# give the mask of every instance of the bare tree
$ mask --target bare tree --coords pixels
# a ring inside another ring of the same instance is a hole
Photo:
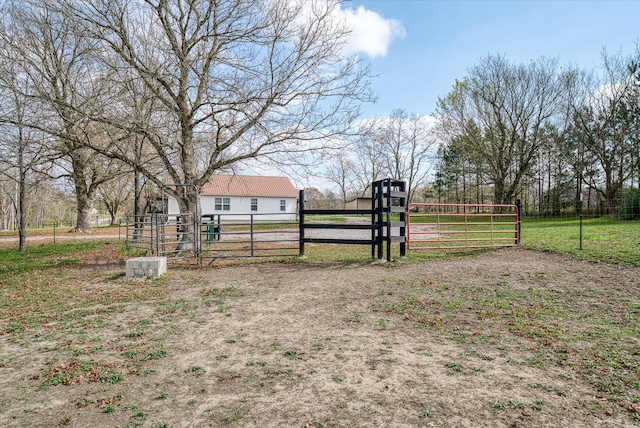
[[[355,170],[356,168],[355,163],[346,153],[341,153],[334,157],[327,167],[324,176],[327,180],[337,185],[340,190],[340,195],[344,205],[347,201],[348,196],[354,191]]]
[[[401,109],[395,109],[389,117],[380,122],[377,129],[378,139],[386,155],[386,169],[390,176],[407,182],[407,198],[409,204],[413,199],[415,189],[424,184],[431,167],[437,140],[431,126],[422,115],[410,114]]]
[[[300,201],[301,205],[304,203],[305,208],[310,209],[322,209],[326,208],[326,198],[323,192],[315,187],[309,187],[304,190],[305,194],[305,201]]]
[[[358,57],[344,58],[341,54],[350,30],[335,19],[336,2],[302,0],[293,2],[240,0],[209,1],[199,0],[105,0],[68,2],[66,10],[67,16],[98,44],[112,73],[126,72],[134,74],[158,102],[158,110],[166,119],[161,129],[146,123],[126,123],[128,128],[144,134],[162,162],[166,173],[165,177],[140,166],[141,171],[159,187],[169,183],[182,186],[169,190],[184,214],[195,212],[196,196],[189,186],[199,187],[206,183],[213,173],[241,161],[258,157],[278,162],[321,150],[325,142],[349,129],[359,112],[358,103],[372,99],[368,85],[369,67]],[[122,123],[104,111],[93,118],[125,129]],[[131,165],[134,161],[115,150],[101,150]]]
[[[372,182],[383,178],[386,173],[386,154],[382,145],[377,138],[377,126],[380,119],[372,119],[363,122],[360,126],[354,142],[350,147],[354,150],[351,154],[351,158],[354,164],[354,178],[353,183],[356,194],[355,196],[360,197],[370,196],[370,190]]]
[[[432,127],[424,117],[416,114],[412,115],[401,109],[396,109],[387,117],[370,119],[361,124],[356,138],[349,147],[353,150],[348,159],[339,159],[334,163],[331,180],[340,186],[340,180],[346,181],[347,177],[350,185],[356,192],[358,196],[364,196],[370,187],[372,182],[387,177],[391,177],[407,181],[408,200],[412,201],[415,190],[424,184],[432,164],[432,160],[437,139]],[[349,172],[344,168],[349,166]]]
[[[526,64],[516,65],[499,56],[488,55],[472,68],[464,80],[456,82],[452,91],[446,96],[439,99],[436,113],[445,134],[451,139],[456,138],[464,140],[466,149],[473,154],[473,158],[487,166],[487,176],[494,186],[494,203],[511,203],[523,179],[529,171],[544,140],[541,131],[545,124],[553,122],[563,110],[563,82],[555,59],[541,58]]]
[[[104,183],[99,187],[97,196],[104,205],[110,216],[110,225],[116,225],[118,215],[126,204],[131,200],[134,192],[134,187],[131,178],[130,172],[125,170],[121,174],[114,177],[110,180]]]
[[[104,104],[113,106],[105,117],[109,119],[96,121],[109,137],[112,144],[102,150],[108,157],[120,160],[125,167],[129,169],[133,179],[133,213],[135,225],[135,235],[141,231],[143,218],[150,206],[159,195],[159,189],[158,182],[149,186],[149,176],[156,178],[165,176],[162,161],[151,143],[151,136],[161,131],[164,127],[163,123],[170,118],[163,114],[160,103],[146,85],[129,70],[109,75],[109,79],[115,83],[114,91],[109,94],[110,102]],[[115,58],[112,63],[117,63],[119,59]],[[130,160],[125,163],[124,159]]]
[[[18,247],[21,252],[27,249],[27,204],[33,188],[44,177],[39,173],[46,160],[46,151],[42,144],[44,137],[42,133],[29,128],[28,123],[35,113],[27,98],[23,94],[29,92],[30,81],[25,76],[20,74],[20,58],[4,46],[0,50],[0,174],[15,184],[15,195],[8,194],[16,214],[19,239]]]
[[[16,183],[3,175],[0,175],[0,217],[1,219],[0,230],[9,230],[14,229],[16,214],[15,206],[14,202],[15,198],[15,191]]]
[[[77,211],[77,223],[74,231],[91,232],[91,216],[98,185],[112,178],[105,162],[98,159],[95,152],[86,147],[99,146],[107,141],[103,131],[95,126],[87,117],[87,112],[95,109],[95,102],[101,86],[107,84],[106,79],[100,79],[94,56],[94,47],[89,40],[76,32],[76,27],[54,8],[54,3],[21,1],[17,2],[7,2],[7,11],[0,37],[7,51],[11,52],[13,58],[21,58],[13,71],[29,80],[28,87],[23,88],[19,95],[28,99],[35,113],[22,125],[49,135],[47,144],[58,169],[54,172],[58,178],[68,177],[73,183],[75,188]],[[15,125],[19,123],[14,119],[7,122]]]

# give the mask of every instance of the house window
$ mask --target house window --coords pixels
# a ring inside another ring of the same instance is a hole
[[[286,212],[286,200],[280,200],[280,211],[282,212]]]
[[[256,198],[252,198],[251,201],[251,211],[258,211],[258,199]]]
[[[230,211],[230,198],[224,198],[216,197],[215,200],[215,205],[214,209],[217,211]]]

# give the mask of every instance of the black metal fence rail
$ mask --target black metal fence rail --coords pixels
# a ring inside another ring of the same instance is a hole
[[[305,243],[341,244],[364,245],[381,245],[382,242],[379,224],[372,223],[362,224],[324,223],[308,222],[308,216],[319,215],[340,215],[373,216],[377,214],[377,210],[360,210],[356,209],[346,210],[332,210],[320,209],[310,210],[304,209],[302,202],[299,212],[299,238],[300,256],[305,256]],[[346,238],[309,237],[305,231],[314,229],[335,230],[363,230],[371,232],[371,239]],[[300,191],[301,195],[301,201],[304,201],[304,191]]]
[[[323,223],[309,222],[308,216],[317,215],[371,215],[376,210],[306,210],[300,211],[300,255],[304,256],[304,243],[327,244],[343,244],[366,245],[376,245],[380,243],[380,234],[375,233],[380,227],[376,224],[354,224],[332,223]],[[367,230],[371,231],[371,239],[341,238],[331,238],[309,237],[305,231],[314,229],[337,230]]]
[[[299,249],[298,222],[290,218],[292,213],[256,213],[254,214],[208,214],[202,216],[201,229],[200,253],[203,263],[208,260],[209,264],[218,259],[260,257],[284,257],[297,256]]]

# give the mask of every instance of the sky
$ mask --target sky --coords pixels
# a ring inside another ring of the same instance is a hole
[[[451,91],[456,79],[464,79],[468,71],[484,57],[498,54],[515,63],[526,63],[544,56],[558,58],[559,64],[597,71],[601,66],[601,55],[605,47],[610,54],[620,51],[627,56],[635,52],[636,43],[640,43],[640,0],[342,0],[336,12],[352,29],[351,38],[343,54],[360,56],[369,60],[374,74],[373,89],[378,95],[378,103],[362,105],[362,119],[387,116],[395,109],[404,109],[410,114],[430,116],[435,112],[438,97],[444,97]],[[317,187],[323,191],[336,187],[320,177],[300,177],[290,174],[297,187]],[[251,173],[276,175],[280,173],[262,165],[262,169],[254,169]]]
[[[349,46],[351,52],[368,58],[377,77],[373,81],[373,88],[378,95],[377,104],[363,106],[364,117],[384,116],[399,108],[411,113],[429,115],[434,112],[438,98],[447,95],[456,79],[463,79],[471,67],[488,54],[499,54],[516,63],[524,63],[545,56],[558,58],[560,64],[568,64],[587,69],[598,70],[603,47],[611,54],[620,50],[627,55],[634,51],[636,42],[640,42],[640,0],[582,0],[578,1],[558,0],[504,0],[498,1],[468,0],[348,0],[341,5],[341,13],[353,29],[353,36]]]

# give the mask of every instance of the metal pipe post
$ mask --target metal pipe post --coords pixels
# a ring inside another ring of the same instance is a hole
[[[580,198],[578,206],[579,210],[579,238],[580,242],[579,249],[582,250],[583,248],[583,197],[581,192],[580,194]]]
[[[516,208],[517,221],[516,228],[516,237],[515,244],[518,245],[521,243],[521,235],[522,213],[522,203],[520,199],[517,199],[515,204]]]
[[[304,191],[303,189],[299,191],[299,203],[298,201],[299,207],[299,257],[305,257],[304,238],[304,223],[305,219],[304,214]]]

